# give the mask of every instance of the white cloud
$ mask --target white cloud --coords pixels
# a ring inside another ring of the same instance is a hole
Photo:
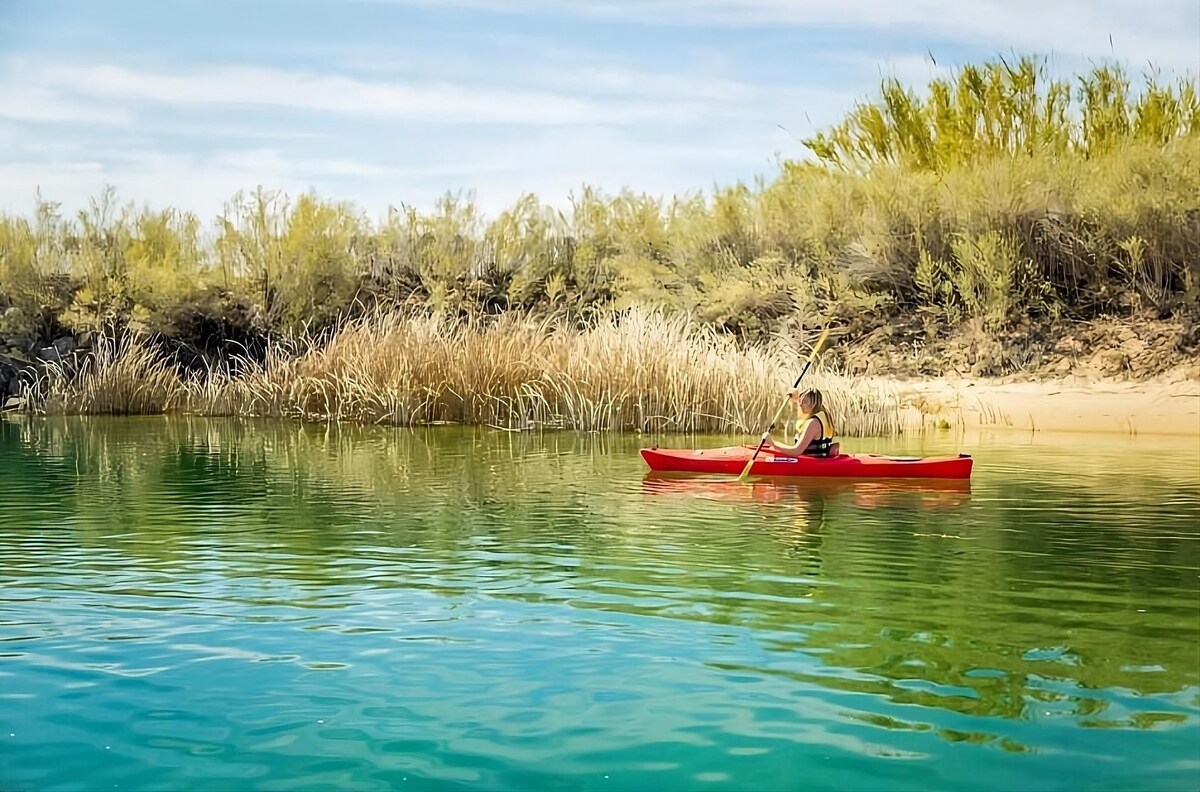
[[[736,27],[841,28],[849,30],[896,32],[899,28],[910,38],[935,39],[992,47],[999,51],[1015,50],[1091,58],[1115,56],[1140,68],[1149,62],[1170,70],[1195,73],[1200,67],[1200,7],[1192,0],[964,0],[382,0],[399,4],[453,6],[498,13],[578,15],[620,22],[669,27]]]
[[[397,192],[394,180],[381,190],[371,190],[370,212],[379,214],[387,203],[403,202],[424,209],[431,208],[435,199],[449,191],[473,195],[477,206],[488,219],[511,207],[522,194],[533,193],[545,204],[567,212],[571,195],[586,185],[614,194],[625,188],[664,198],[712,189],[714,183],[730,184],[742,173],[770,171],[769,142],[777,130],[737,141],[704,145],[680,145],[639,140],[621,130],[602,127],[544,130],[522,141],[480,152],[437,175],[408,182],[416,189]]]
[[[44,86],[11,81],[6,84],[0,83],[0,118],[41,123],[79,123],[117,125],[128,123],[130,119],[128,112],[121,106],[67,97]]]
[[[625,186],[657,195],[681,194],[734,180],[729,174],[769,169],[768,149],[778,130],[730,141],[693,145],[643,141],[619,130],[597,126],[545,129],[506,145],[464,149],[459,156],[435,162],[386,164],[354,159],[293,156],[269,147],[204,154],[106,150],[99,157],[61,156],[39,162],[0,163],[0,211],[26,214],[31,210],[37,189],[45,199],[62,202],[66,212],[81,208],[109,184],[117,188],[118,198],[152,206],[195,210],[205,220],[216,216],[235,193],[262,186],[294,196],[311,188],[327,199],[352,201],[372,217],[382,217],[388,205],[408,204],[427,211],[446,191],[474,193],[479,207],[490,218],[507,208],[524,192],[535,192],[543,202],[565,209],[570,194],[586,183],[615,193]],[[697,180],[697,174],[711,174],[711,179]]]
[[[92,63],[57,52],[0,60],[0,120],[0,210],[27,213],[39,186],[46,198],[76,207],[112,183],[120,196],[153,205],[192,209],[209,219],[237,192],[261,186],[296,194],[313,187],[325,198],[353,201],[375,216],[401,202],[427,209],[445,191],[474,191],[483,210],[493,216],[527,190],[558,207],[584,183],[614,192],[625,186],[655,194],[683,193],[774,172],[771,155],[802,156],[799,138],[838,120],[854,101],[875,92],[875,70],[919,87],[949,64],[936,49],[942,43],[962,57],[992,51],[1053,51],[1059,60],[1108,55],[1110,29],[1116,54],[1137,64],[1151,57],[1167,69],[1200,65],[1200,13],[1192,0],[1162,0],[1145,7],[1108,0],[1011,0],[908,0],[602,0],[395,0],[408,3],[453,4],[484,11],[578,17],[644,25],[770,28],[775,42],[779,31],[842,29],[836,42],[815,41],[811,32],[797,35],[822,49],[790,58],[774,50],[763,63],[732,61],[757,34],[730,34],[739,46],[701,51],[684,32],[663,52],[650,51],[643,40],[626,48],[578,31],[558,39],[542,33],[511,34],[503,47],[479,32],[479,18],[453,38],[456,46],[417,47],[394,55],[383,43],[363,48],[332,36],[325,56],[273,59],[305,63],[304,69],[255,64],[130,66],[125,52],[100,53]],[[401,120],[411,136],[411,148],[394,141]],[[928,45],[939,59],[937,68],[920,55]]]
[[[647,98],[671,98],[726,103],[744,102],[762,97],[767,89],[740,81],[715,77],[705,74],[689,75],[647,71],[612,65],[559,69],[541,72],[541,78],[556,84],[568,86],[587,93],[631,95]]]
[[[86,101],[137,120],[119,138],[77,123],[64,112],[61,123],[40,138],[18,123],[8,129],[22,145],[9,151],[9,163],[0,162],[0,209],[24,213],[31,207],[35,190],[74,209],[112,183],[121,196],[152,205],[193,209],[204,217],[212,217],[235,192],[261,186],[295,194],[314,187],[324,197],[351,200],[373,213],[400,202],[427,207],[447,191],[474,191],[484,212],[497,213],[527,190],[560,205],[583,183],[615,190],[624,185],[658,194],[701,189],[751,173],[770,171],[771,144],[794,145],[775,125],[797,123],[788,114],[815,104],[834,116],[851,98],[836,92],[775,89],[695,72],[642,71],[613,60],[592,60],[561,70],[536,61],[508,75],[481,74],[506,86],[531,86],[494,91],[475,84],[439,85],[253,67],[220,67],[156,70],[71,62],[0,70],[0,96],[16,76],[45,96],[64,103]],[[440,141],[414,136],[415,151],[392,145],[387,124],[355,122],[415,118],[461,125],[459,131]],[[236,112],[241,107],[277,107],[316,111],[313,117],[256,125],[258,117]],[[521,131],[488,135],[461,134],[464,125],[514,123]],[[229,148],[239,138],[264,142],[239,151]],[[165,112],[148,114],[153,105]]]
[[[26,79],[60,95],[82,94],[125,103],[151,102],[181,107],[224,106],[281,107],[338,114],[476,124],[568,125],[593,123],[601,116],[610,123],[667,122],[696,117],[701,109],[694,103],[679,101],[641,101],[634,99],[601,102],[564,93],[530,90],[497,89],[483,85],[439,84],[430,82],[368,81],[344,76],[245,66],[216,67],[177,72],[140,71],[113,65],[65,65],[48,67],[25,74]]]

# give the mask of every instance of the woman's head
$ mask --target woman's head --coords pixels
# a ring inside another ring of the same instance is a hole
[[[823,401],[821,392],[817,389],[810,389],[802,391],[796,390],[792,391],[791,395],[798,405],[801,412],[807,415],[811,415],[823,409]]]
[[[802,394],[800,398],[800,406],[801,410],[808,414],[812,414],[823,409],[823,401],[821,392],[817,389],[809,389]]]

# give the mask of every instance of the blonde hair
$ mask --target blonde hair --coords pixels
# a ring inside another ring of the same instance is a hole
[[[802,409],[806,402],[812,405],[810,414],[823,410],[823,398],[820,390],[813,388],[807,390],[800,394],[798,402]]]
[[[812,406],[807,415],[814,415],[819,412],[824,412],[827,420],[830,425],[823,428],[831,435],[834,434],[833,424],[834,420],[830,410],[824,405],[823,396],[820,390],[815,388],[811,388],[801,392],[793,391],[796,395],[797,408],[803,412],[806,401]]]

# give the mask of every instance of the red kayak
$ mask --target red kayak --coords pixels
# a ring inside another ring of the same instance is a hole
[[[968,455],[926,457],[922,458],[889,456],[870,454],[842,454],[830,458],[777,456],[764,449],[756,459],[749,474],[760,476],[793,476],[878,479],[903,478],[970,479],[974,459]],[[680,449],[642,448],[640,454],[653,471],[723,474],[739,475],[755,451],[755,445],[692,450]]]

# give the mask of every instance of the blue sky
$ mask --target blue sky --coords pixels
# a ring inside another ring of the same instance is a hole
[[[835,121],[857,100],[874,92],[882,73],[922,86],[937,70],[1013,52],[1044,54],[1062,72],[1085,68],[1089,60],[1117,57],[1139,74],[1151,60],[1166,73],[1200,72],[1200,3],[1195,0],[690,0],[123,0],[0,0],[0,211],[28,214],[37,192],[73,211],[111,183],[124,201],[188,209],[212,218],[237,191],[263,187],[354,202],[373,218],[402,203],[427,210],[446,191],[471,193],[490,217],[528,191],[560,207],[585,183],[612,193],[625,187],[660,195],[692,193],[777,172],[777,158],[804,156],[799,139]]]

